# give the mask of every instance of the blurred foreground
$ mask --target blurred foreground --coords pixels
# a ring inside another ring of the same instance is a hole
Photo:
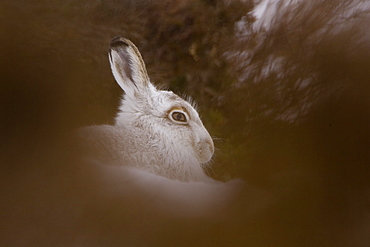
[[[0,246],[170,246],[368,246],[370,242],[370,130],[370,69],[369,3],[360,0],[334,4],[316,0],[289,6],[276,4],[277,13],[266,11],[276,19],[256,18],[246,14],[254,8],[254,2],[190,1],[121,1],[4,1],[0,2],[0,161],[1,167]],[[108,123],[113,119],[121,93],[109,70],[107,54],[108,41],[115,35],[126,36],[137,43],[148,65],[149,74],[155,83],[193,96],[200,106],[204,122],[210,133],[221,139],[218,145],[220,152],[209,173],[218,179],[243,178],[247,183],[238,191],[230,190],[228,184],[211,187],[200,184],[184,184],[82,161],[71,134],[75,128],[86,125]],[[190,200],[193,192],[200,201]],[[220,204],[212,207],[206,203]]]

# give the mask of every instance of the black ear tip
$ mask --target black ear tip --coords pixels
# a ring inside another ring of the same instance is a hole
[[[129,46],[129,45],[126,40],[126,39],[120,36],[116,36],[118,37],[114,37],[111,41],[110,44],[110,48],[113,48],[121,46]]]

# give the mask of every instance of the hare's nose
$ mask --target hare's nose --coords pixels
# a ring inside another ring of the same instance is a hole
[[[126,41],[126,39],[120,36],[116,36],[118,37],[113,38],[110,43],[110,47],[111,49],[116,48],[122,46],[129,46],[129,45]]]
[[[198,151],[199,159],[200,163],[206,163],[210,161],[214,153],[214,145],[212,140],[210,136],[208,134],[207,138],[204,139],[199,142]]]
[[[209,140],[208,139],[206,143],[208,144],[210,151],[210,152],[213,156],[214,152],[214,144],[211,138]]]

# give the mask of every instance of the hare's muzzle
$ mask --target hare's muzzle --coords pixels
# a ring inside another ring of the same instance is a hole
[[[208,134],[208,137],[204,139],[200,140],[200,141],[197,146],[198,158],[199,162],[203,164],[204,163],[206,163],[210,161],[214,153],[214,145],[211,137]]]

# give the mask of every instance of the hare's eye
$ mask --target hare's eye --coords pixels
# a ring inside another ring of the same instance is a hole
[[[177,111],[173,111],[170,115],[170,119],[175,122],[177,123],[184,124],[188,123],[188,119],[186,114],[183,112]]]
[[[178,112],[174,112],[173,114],[172,112],[172,116],[174,120],[183,122],[186,121],[186,116],[182,113]]]

